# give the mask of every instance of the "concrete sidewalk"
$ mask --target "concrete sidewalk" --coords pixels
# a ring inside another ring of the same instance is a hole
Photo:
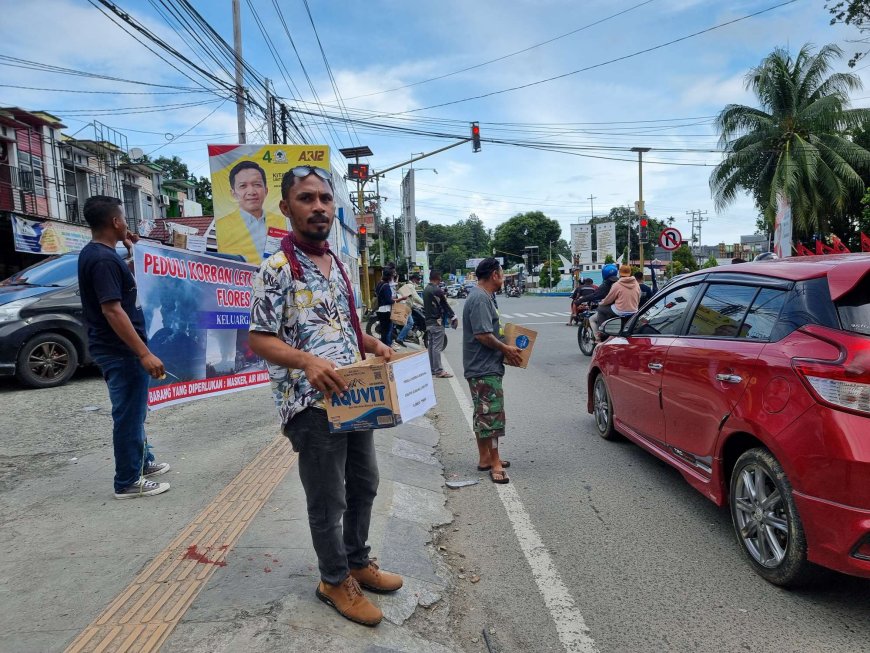
[[[148,432],[161,461],[171,462],[171,491],[161,496],[120,502],[111,497],[112,461],[110,439],[111,420],[104,382],[99,377],[78,379],[65,388],[26,392],[10,386],[0,387],[3,405],[0,427],[6,438],[0,445],[0,575],[1,579],[0,651],[36,652],[64,651],[154,560],[189,527],[266,447],[274,446],[277,426],[268,390],[261,389],[160,410],[149,417]],[[442,469],[433,452],[440,436],[430,420],[422,418],[409,425],[375,431],[381,479],[370,536],[373,551],[384,568],[404,575],[406,585],[394,595],[373,596],[386,614],[385,622],[373,629],[350,623],[314,596],[318,575],[297,466],[292,466],[232,546],[223,551],[220,566],[210,566],[208,578],[162,646],[161,651],[371,651],[444,652],[458,649],[447,628],[448,572],[430,543],[430,529],[453,519],[445,507]],[[185,562],[201,575],[207,565]],[[119,650],[120,636],[107,650]],[[138,602],[135,593],[121,603]],[[158,596],[161,587],[148,589]]]

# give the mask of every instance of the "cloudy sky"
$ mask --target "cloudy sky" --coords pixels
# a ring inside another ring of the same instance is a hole
[[[756,103],[743,87],[744,73],[777,46],[797,50],[803,43],[837,43],[851,55],[856,31],[831,25],[822,0],[741,0],[473,0],[333,2],[314,0],[305,0],[242,0],[243,54],[256,76],[272,78],[276,94],[291,108],[368,122],[349,124],[297,113],[293,119],[313,142],[329,143],[339,169],[345,165],[336,148],[367,144],[375,154],[369,162],[376,171],[453,142],[432,133],[467,138],[470,121],[480,121],[482,136],[505,142],[486,143],[476,155],[468,143],[421,161],[417,175],[418,218],[447,224],[475,213],[491,228],[517,212],[539,209],[559,221],[567,239],[568,225],[608,211],[638,199],[638,168],[631,146],[652,147],[644,162],[644,195],[648,214],[662,219],[672,216],[687,235],[689,210],[708,211],[702,243],[732,242],[753,231],[756,216],[750,200],[744,198],[717,214],[710,196],[707,178],[719,159],[712,119],[727,103]],[[206,143],[236,142],[236,108],[219,86],[158,49],[165,61],[132,38],[87,0],[37,0],[4,4],[0,66],[0,105],[47,110],[61,117],[69,132],[92,137],[94,119],[125,133],[129,144],[155,156],[178,154],[197,175],[208,175]],[[118,0],[118,6],[198,65],[222,81],[228,77],[172,16],[183,3],[176,0]],[[192,4],[223,38],[232,43],[231,2],[194,0]],[[386,217],[400,213],[399,169],[380,182]],[[10,57],[169,88],[33,70]],[[265,142],[262,118],[253,106],[247,121],[250,142]],[[870,88],[853,98],[853,106],[868,106]],[[870,86],[870,67],[856,72]]]

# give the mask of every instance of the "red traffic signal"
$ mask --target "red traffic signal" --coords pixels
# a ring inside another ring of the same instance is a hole
[[[366,250],[367,246],[367,229],[366,225],[360,225],[358,228],[358,250],[362,251]]]
[[[361,180],[365,181],[369,176],[369,164],[364,164],[352,163],[348,165],[348,179]]]
[[[642,242],[646,242],[648,239],[648,220],[645,218],[641,218],[639,222],[639,240]]]
[[[648,221],[646,218],[642,218],[640,221],[640,226],[643,227],[647,227],[648,225]]]
[[[364,236],[367,234],[367,227],[364,225],[360,225],[358,231],[359,235]]]
[[[471,136],[473,147],[473,152],[478,152],[481,150],[480,131],[479,124],[476,122],[471,122]]]

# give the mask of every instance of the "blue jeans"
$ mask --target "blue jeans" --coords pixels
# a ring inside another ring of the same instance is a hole
[[[413,327],[413,318],[411,314],[408,314],[406,323],[400,331],[396,340],[400,342],[404,341],[408,333]]]
[[[298,454],[299,475],[305,492],[310,530],[322,581],[337,586],[347,577],[350,569],[366,567],[370,561],[368,539],[372,507],[377,494],[379,477],[372,430],[363,431],[330,433],[325,411],[310,407],[295,416],[282,428]]]
[[[109,355],[94,355],[94,361],[100,368],[107,385],[112,406],[113,430],[113,443],[115,463],[114,490],[118,492],[133,484],[140,478],[144,465],[154,460],[154,456],[148,449],[144,426],[147,410],[147,400],[150,377],[135,356],[129,357]]]

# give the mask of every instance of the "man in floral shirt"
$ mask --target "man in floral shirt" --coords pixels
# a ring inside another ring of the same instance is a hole
[[[369,558],[368,535],[372,506],[377,493],[378,473],[372,430],[330,434],[324,406],[324,395],[347,390],[347,384],[336,368],[362,360],[365,351],[389,359],[393,351],[374,338],[362,334],[354,305],[352,284],[338,258],[330,251],[327,239],[334,219],[334,192],[330,173],[318,167],[300,166],[288,171],[282,179],[280,209],[291,222],[293,232],[282,241],[281,250],[264,261],[254,280],[249,342],[252,350],[267,361],[275,399],[284,430],[299,455],[299,471],[306,497],[310,528],[321,576],[316,595],[348,619],[374,627],[384,615],[362,592],[359,585],[378,592],[395,591],[402,586],[402,577],[382,570]]]

